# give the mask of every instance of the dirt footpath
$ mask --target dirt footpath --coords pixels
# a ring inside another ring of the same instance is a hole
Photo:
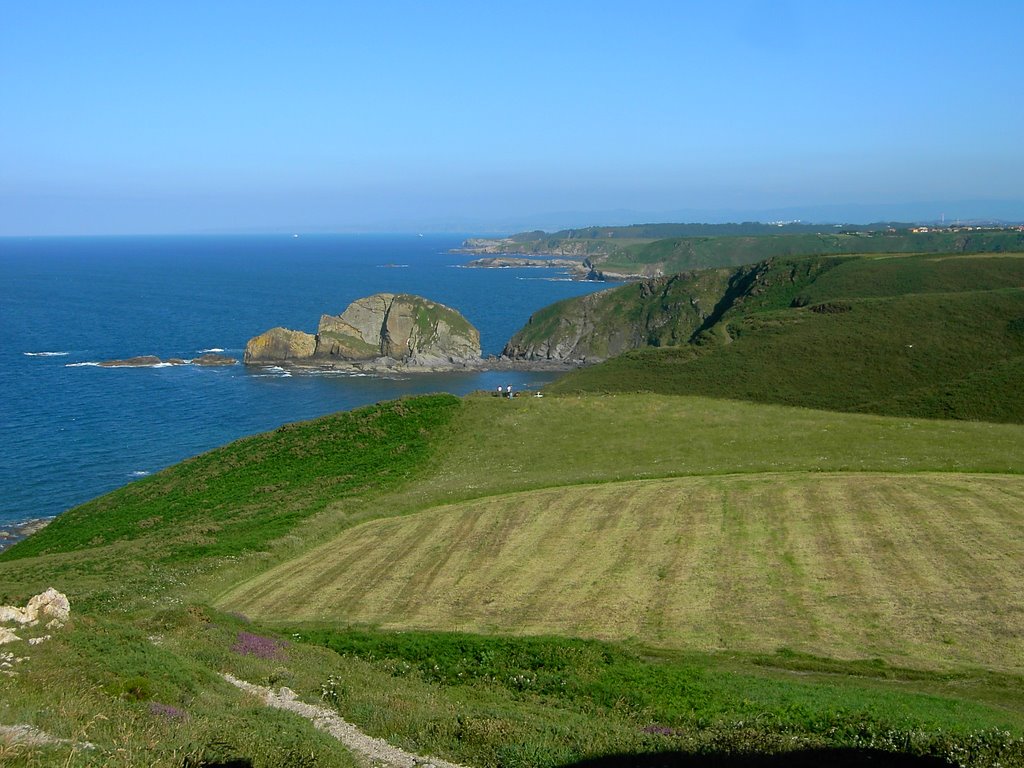
[[[224,673],[224,678],[238,688],[259,698],[268,706],[293,712],[311,721],[316,728],[327,732],[347,747],[368,760],[371,765],[389,768],[462,768],[466,767],[439,759],[420,756],[402,750],[381,739],[369,736],[328,708],[301,702],[290,688],[282,687],[276,694],[272,689],[252,684]]]

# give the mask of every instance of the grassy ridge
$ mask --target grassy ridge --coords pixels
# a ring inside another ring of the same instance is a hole
[[[933,232],[929,233],[859,234],[799,234],[740,237],[678,238],[660,240],[646,244],[634,244],[615,250],[599,266],[610,271],[635,269],[644,265],[656,265],[666,274],[693,269],[748,264],[772,258],[788,258],[817,255],[990,253],[1021,252],[1024,248],[1024,232],[986,232],[974,233]]]
[[[992,230],[963,232],[943,231],[913,233],[906,229],[890,232],[881,227],[867,228],[857,231],[829,229],[823,232],[818,225],[792,225],[780,228],[763,225],[640,225],[631,227],[598,227],[553,233],[535,232],[518,234],[505,241],[493,241],[498,250],[509,253],[537,253],[593,257],[599,269],[613,272],[655,274],[669,274],[695,269],[743,265],[773,258],[790,258],[817,255],[993,253],[1024,252],[1024,232]]]
[[[270,433],[244,439],[202,455],[68,511],[39,533],[4,552],[4,561],[94,547],[126,540],[160,539],[167,550],[164,558],[175,560],[236,553],[260,548],[333,500],[375,489],[383,491],[412,476],[428,455],[433,441],[458,408],[459,400],[449,395],[440,395],[393,401],[302,423],[286,425]],[[187,528],[201,519],[201,530]]]
[[[182,463],[64,513],[42,531],[0,554],[0,602],[21,602],[57,582],[78,607],[121,610],[133,605],[165,600],[204,573],[218,572],[233,561],[269,549],[274,542],[289,541],[306,522],[331,504],[360,507],[423,472],[461,402],[448,394],[395,401],[292,425],[261,435],[244,439]]]
[[[836,413],[715,399],[648,394],[523,398],[510,401],[489,397],[468,398],[452,424],[455,437],[437,452],[431,471],[391,497],[397,505],[413,509],[519,491],[588,483],[668,477],[748,473],[862,471],[1004,473],[1024,473],[1024,429],[1021,425],[936,421]]]
[[[630,352],[596,367],[573,372],[551,386],[552,392],[641,390],[678,394],[699,394],[837,410],[1024,423],[1024,401],[1018,396],[1024,373],[1024,331],[1020,326],[1024,317],[1024,289],[972,293],[910,295],[892,298],[848,300],[836,305],[836,311],[814,311],[810,308],[751,313],[727,324],[731,344]]]
[[[802,296],[807,304],[841,298],[893,297],[910,294],[972,292],[1024,287],[1024,258],[1018,253],[1009,253],[1003,256],[950,256],[843,259],[840,267],[817,276],[812,285],[806,287]]]

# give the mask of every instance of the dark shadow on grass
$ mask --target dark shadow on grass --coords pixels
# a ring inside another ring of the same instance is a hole
[[[730,756],[696,755],[691,753],[675,752],[612,755],[568,764],[559,768],[948,768],[948,763],[937,758],[908,756],[877,750],[833,748],[825,749],[802,750],[771,755]]]

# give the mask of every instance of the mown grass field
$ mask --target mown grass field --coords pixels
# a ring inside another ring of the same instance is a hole
[[[496,496],[361,525],[225,593],[217,603],[261,620],[529,635],[558,635],[634,641],[677,649],[773,652],[782,647],[833,658],[885,658],[889,663],[951,668],[966,664],[1024,673],[1024,478],[1019,476],[839,474],[835,473],[738,475],[584,485]]]

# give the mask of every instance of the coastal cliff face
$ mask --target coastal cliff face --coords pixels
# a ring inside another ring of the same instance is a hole
[[[315,363],[393,361],[415,366],[433,367],[478,360],[481,355],[479,332],[458,311],[415,295],[381,293],[356,300],[340,315],[322,315],[316,335],[276,328],[250,340],[246,347],[245,363],[282,362],[311,362]]]
[[[743,267],[700,270],[640,281],[626,286],[559,302],[536,312],[524,327],[505,345],[502,355],[517,360],[553,360],[579,362],[597,362],[633,349],[652,346],[674,346],[694,342],[731,342],[727,319],[746,307],[782,302],[781,307],[798,300],[798,291],[841,260],[826,257],[797,260],[769,260]]]
[[[275,327],[252,339],[247,343],[244,355],[244,362],[274,360],[282,361],[307,358],[313,356],[316,345],[316,337],[310,334],[299,331],[295,331],[279,327]]]
[[[596,362],[642,346],[667,346],[686,342],[712,313],[729,277],[729,270],[709,270],[641,281],[622,287],[559,302],[534,314],[523,328],[506,345],[503,354],[513,359]]]

